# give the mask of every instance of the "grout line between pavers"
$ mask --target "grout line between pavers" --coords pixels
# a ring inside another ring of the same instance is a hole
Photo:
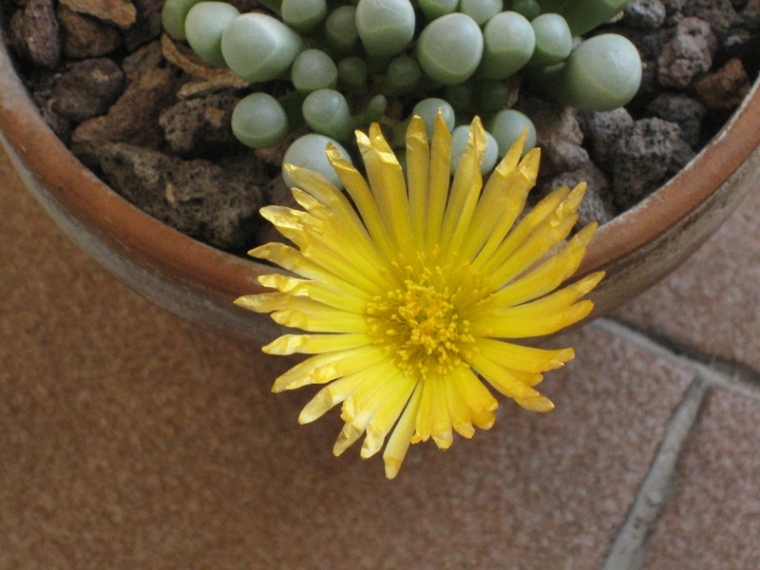
[[[653,339],[644,333],[624,324],[609,318],[602,318],[592,322],[591,326],[645,350],[678,366],[692,371],[710,385],[727,390],[760,402],[760,373],[743,365],[730,362],[720,362],[710,355],[703,357],[686,355],[686,350],[676,346],[671,342],[669,347],[663,342]]]
[[[693,372],[694,378],[681,402],[671,416],[665,428],[662,440],[648,472],[637,491],[631,508],[625,521],[620,528],[600,570],[638,570],[644,562],[647,536],[657,518],[669,499],[670,486],[676,475],[677,464],[681,450],[696,422],[702,403],[709,388],[720,388],[760,402],[760,373],[743,365],[719,360],[711,355],[687,354],[688,351],[667,340],[656,340],[642,332],[610,318],[604,318],[591,323],[593,327],[643,349],[654,355]]]
[[[618,532],[603,564],[601,570],[634,570],[639,569],[645,558],[644,544],[650,529],[668,500],[677,462],[684,443],[696,421],[708,384],[697,376],[690,386],[681,402],[672,415],[667,425],[658,450],[647,474],[637,492],[632,506],[625,521]]]

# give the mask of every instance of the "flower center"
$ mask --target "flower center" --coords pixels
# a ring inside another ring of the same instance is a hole
[[[437,266],[434,272],[425,268],[420,275],[405,280],[403,286],[387,293],[384,297],[377,296],[367,307],[369,329],[377,342],[385,344],[389,353],[398,367],[407,374],[422,381],[430,374],[445,375],[458,366],[464,366],[469,346],[475,340],[468,332],[470,322],[460,319],[457,308],[458,291],[452,293],[446,286],[442,271]]]

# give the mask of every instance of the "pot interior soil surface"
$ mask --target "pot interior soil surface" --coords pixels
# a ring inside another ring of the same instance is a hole
[[[259,244],[282,239],[257,212],[265,204],[295,205],[280,175],[282,156],[292,137],[272,149],[254,151],[240,144],[232,134],[230,120],[233,108],[252,88],[247,83],[199,63],[186,46],[161,34],[161,0],[108,0],[96,4],[74,0],[12,0],[1,5],[3,35],[20,75],[46,122],[78,159],[127,200],[155,218],[193,238],[224,251],[241,254]],[[624,108],[606,112],[590,112],[558,107],[536,97],[520,86],[514,107],[529,116],[536,126],[538,144],[545,153],[535,198],[558,186],[588,181],[589,189],[580,213],[581,222],[607,222],[639,203],[682,169],[721,128],[748,92],[760,68],[760,2],[754,0],[633,0],[620,16],[592,33],[615,32],[630,39],[639,50],[644,66],[642,84],[636,97]],[[254,0],[231,0],[241,12],[259,9]],[[272,82],[266,87],[276,94],[288,89],[284,83]],[[408,110],[397,108],[395,112],[404,117]]]

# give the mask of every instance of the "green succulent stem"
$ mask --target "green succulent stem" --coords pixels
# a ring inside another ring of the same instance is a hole
[[[595,111],[609,111],[626,105],[635,95],[640,85],[642,73],[642,64],[638,51],[629,40],[618,34],[602,34],[587,40],[574,50],[566,62],[531,71],[528,77],[531,88],[543,96],[564,105]]]

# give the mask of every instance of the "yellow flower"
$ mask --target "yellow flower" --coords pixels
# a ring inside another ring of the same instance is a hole
[[[269,242],[249,252],[301,276],[274,274],[260,277],[259,282],[277,292],[243,296],[235,303],[256,312],[270,312],[274,321],[310,334],[286,334],[262,349],[269,354],[313,354],[277,379],[272,390],[276,392],[312,384],[325,384],[298,417],[300,423],[312,422],[340,402],[344,426],[333,448],[338,455],[366,433],[360,455],[366,459],[379,451],[390,434],[383,456],[387,478],[396,477],[410,444],[431,439],[443,450],[452,445],[452,430],[469,439],[477,428],[490,429],[498,403],[480,378],[527,410],[549,411],[554,405],[534,389],[546,371],[558,368],[575,356],[571,348],[548,351],[503,341],[551,334],[584,318],[592,308],[591,300],[581,300],[604,276],[597,272],[571,285],[557,289],[578,267],[597,225],[591,223],[568,240],[586,185],[555,190],[518,221],[537,175],[540,153],[535,148],[522,157],[524,137],[514,144],[484,186],[479,167],[487,143],[480,119],[473,120],[468,143],[451,181],[450,172],[451,135],[440,115],[429,145],[423,121],[415,116],[406,133],[406,175],[377,125],[356,134],[369,182],[332,146],[325,151],[351,200],[318,173],[288,165],[285,170],[297,185],[292,194],[305,211],[269,205],[260,212],[299,248]]]

